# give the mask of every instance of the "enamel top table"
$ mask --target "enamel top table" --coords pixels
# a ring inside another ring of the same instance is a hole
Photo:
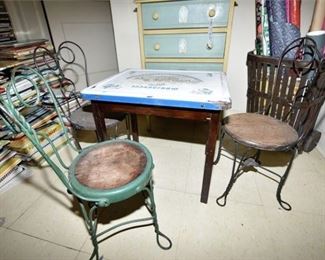
[[[95,120],[97,133],[99,141],[107,139],[106,129],[104,119],[106,112],[123,112],[130,113],[133,140],[138,141],[138,131],[136,115],[138,114],[194,120],[209,121],[209,128],[206,145],[205,154],[206,155],[201,193],[201,202],[207,203],[208,199],[216,143],[218,134],[219,122],[221,115],[221,111],[231,107],[231,99],[228,90],[226,76],[224,72],[200,71],[153,70],[143,69],[129,69],[95,84],[81,91],[81,95],[83,99],[91,101]]]

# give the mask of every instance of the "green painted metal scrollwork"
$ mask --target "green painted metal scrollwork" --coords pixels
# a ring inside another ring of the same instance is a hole
[[[79,151],[77,147],[74,144],[72,137],[69,133],[67,128],[64,123],[62,107],[60,106],[58,101],[46,79],[34,69],[26,66],[21,66],[13,69],[11,75],[11,80],[6,89],[6,96],[0,96],[1,103],[9,119],[7,122],[11,120],[13,124],[9,124],[11,129],[15,132],[23,132],[41,154],[45,160],[54,170],[60,179],[68,189],[70,189],[70,185],[66,175],[63,171],[50,157],[44,150],[41,143],[41,140],[46,140],[51,147],[62,168],[67,170],[69,167],[61,157],[56,147],[51,139],[45,134],[40,132],[33,128],[23,115],[19,112],[25,108],[30,108],[38,106],[42,106],[42,96],[41,94],[45,92],[49,96],[53,102],[53,111],[57,111],[57,116],[56,121],[61,126],[66,143],[75,151]],[[27,81],[31,84],[31,89],[37,93],[34,96],[25,100],[17,88],[17,83],[22,81]],[[11,95],[14,94],[18,102],[14,102]],[[24,71],[24,74],[18,74],[20,71]]]

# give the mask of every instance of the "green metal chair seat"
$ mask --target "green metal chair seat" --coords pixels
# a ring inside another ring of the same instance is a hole
[[[115,140],[105,142],[91,146],[83,150],[73,161],[69,170],[69,178],[72,190],[71,191],[75,196],[88,201],[95,201],[101,206],[107,205],[124,200],[131,197],[144,189],[151,179],[151,173],[154,166],[151,154],[146,147],[136,142],[125,140]]]

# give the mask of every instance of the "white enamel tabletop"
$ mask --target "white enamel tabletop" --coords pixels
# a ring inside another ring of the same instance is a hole
[[[228,89],[226,76],[224,72],[201,71],[159,70],[135,69],[129,69],[122,72],[93,85],[81,91],[82,98],[88,100],[93,100],[122,103],[175,107],[212,110],[223,110],[231,107],[231,99]]]

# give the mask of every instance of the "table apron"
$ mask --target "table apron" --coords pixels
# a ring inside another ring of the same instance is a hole
[[[166,107],[159,107],[134,104],[114,103],[98,101],[91,101],[92,105],[99,108],[103,112],[121,112],[134,114],[145,115],[152,115],[170,118],[186,119],[190,120],[207,121],[211,120],[212,114],[217,114],[221,111],[212,111],[189,109],[178,108]]]

